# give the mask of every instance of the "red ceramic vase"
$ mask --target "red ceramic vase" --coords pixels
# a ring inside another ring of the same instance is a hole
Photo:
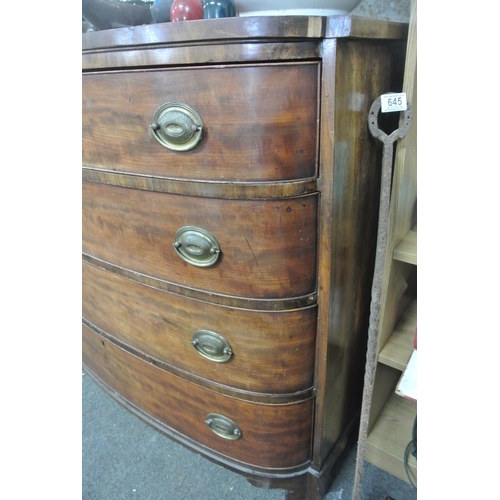
[[[171,7],[170,16],[170,21],[173,22],[203,19],[203,9],[201,0],[174,0]]]

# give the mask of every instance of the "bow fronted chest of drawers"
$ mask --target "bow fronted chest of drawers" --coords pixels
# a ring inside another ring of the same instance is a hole
[[[255,485],[287,489],[288,499],[321,499],[331,482],[333,466],[356,429],[361,397],[378,213],[380,147],[368,132],[367,115],[371,104],[380,94],[401,89],[407,25],[347,16],[327,17],[266,17],[219,19],[149,25],[83,34],[82,98],[83,356],[84,368],[105,391],[150,425],[198,453],[244,475]]]

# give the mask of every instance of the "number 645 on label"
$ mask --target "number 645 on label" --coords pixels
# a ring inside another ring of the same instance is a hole
[[[388,94],[381,95],[381,112],[386,113],[386,112],[405,111],[407,110],[407,102],[406,93],[392,93]]]

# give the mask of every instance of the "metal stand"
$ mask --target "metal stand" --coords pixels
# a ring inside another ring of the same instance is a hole
[[[372,287],[372,292],[365,373],[360,425],[358,441],[355,476],[352,500],[361,500],[362,481],[364,469],[364,464],[370,412],[375,374],[377,341],[380,315],[380,304],[386,252],[389,221],[394,142],[404,137],[410,129],[412,114],[410,105],[408,102],[400,127],[388,135],[378,128],[378,116],[381,106],[381,97],[378,97],[373,103],[370,109],[368,120],[369,129],[372,135],[383,143],[383,153],[381,179],[381,188],[375,266]]]

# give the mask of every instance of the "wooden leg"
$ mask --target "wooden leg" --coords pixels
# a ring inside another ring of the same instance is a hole
[[[285,500],[307,500],[307,494],[308,474],[304,474],[298,477],[286,479],[259,479],[252,477],[247,477],[247,480],[254,486],[269,489],[284,489],[286,493]]]
[[[351,447],[355,445],[356,435],[352,430],[357,423],[357,419],[353,419],[348,430],[339,441],[323,466],[322,470],[318,473],[314,472],[306,471],[301,475],[293,478],[284,479],[274,478],[261,478],[253,476],[246,476],[246,479],[254,486],[267,489],[282,489],[286,491],[286,500],[322,500],[328,491],[344,460],[350,451]]]
[[[286,489],[286,495],[285,500],[307,500],[307,475],[304,475],[294,482],[294,484],[290,484]]]

